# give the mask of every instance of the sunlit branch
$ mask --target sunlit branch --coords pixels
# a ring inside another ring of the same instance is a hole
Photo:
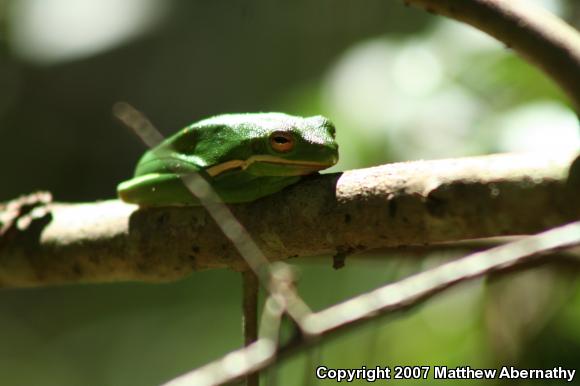
[[[281,192],[249,204],[228,206],[234,216],[253,237],[259,249],[272,261],[299,256],[316,256],[343,253],[347,255],[382,248],[433,244],[485,237],[530,234],[580,218],[577,185],[566,186],[572,154],[507,154],[461,159],[407,162],[312,177]],[[46,209],[52,218],[42,225],[21,229],[15,236],[0,242],[0,287],[24,287],[83,282],[140,281],[158,282],[179,279],[195,271],[213,268],[247,269],[247,265],[231,242],[203,209],[198,207],[153,208],[138,210],[136,206],[113,200],[96,203],[78,204],[49,203]]]

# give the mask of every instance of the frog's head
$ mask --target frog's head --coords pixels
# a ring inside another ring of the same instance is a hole
[[[233,130],[231,136],[238,138],[238,146],[232,146],[230,150],[224,153],[224,160],[208,167],[206,171],[213,176],[219,175],[229,170],[243,170],[254,175],[267,176],[299,176],[313,173],[332,166],[338,161],[338,146],[335,139],[335,127],[327,118],[320,116],[305,118],[292,116],[280,113],[261,113],[257,114],[245,114],[225,116],[228,121],[225,125]]]

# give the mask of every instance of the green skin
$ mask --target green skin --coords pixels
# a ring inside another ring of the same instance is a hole
[[[311,174],[334,165],[338,160],[338,146],[335,140],[335,128],[329,120],[321,116],[305,118],[278,113],[255,113],[251,114],[229,114],[212,117],[193,124],[181,130],[144,154],[137,165],[134,177],[118,185],[118,196],[125,202],[149,206],[200,205],[199,201],[185,186],[180,176],[195,172],[201,173],[212,186],[225,203],[249,202],[274,193],[300,180],[301,176]]]

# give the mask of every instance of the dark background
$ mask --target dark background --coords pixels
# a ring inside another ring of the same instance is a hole
[[[116,101],[127,101],[143,111],[165,135],[195,121],[220,112],[281,111],[300,115],[325,114],[336,122],[342,160],[333,171],[408,159],[460,156],[515,150],[575,151],[580,147],[576,118],[561,93],[545,77],[500,45],[463,26],[390,0],[355,2],[344,0],[169,1],[137,0],[123,2],[88,0],[0,0],[0,159],[1,163],[0,202],[40,189],[50,190],[57,201],[90,201],[115,198],[115,185],[128,177],[144,148],[137,138],[113,119],[111,109]],[[0,291],[0,385],[154,385],[241,346],[240,277],[229,271],[200,272],[181,282],[156,285],[129,283]],[[401,317],[381,320],[322,346],[315,364],[352,368],[379,365],[433,365],[493,367],[509,364],[525,367],[577,366],[580,349],[580,302],[577,281],[558,270],[545,268],[502,279],[482,281],[456,289]],[[300,291],[312,308],[319,309],[454,256],[450,254],[418,259],[392,255],[349,258],[346,269],[332,271],[330,257],[295,262],[301,274]],[[279,385],[295,385],[314,376],[307,370],[312,357],[300,356],[278,368]],[[543,2],[578,27],[580,4],[571,0]],[[139,18],[148,21],[126,35],[110,32]],[[65,50],[68,41],[81,40],[80,48]],[[94,38],[107,33],[98,46]]]

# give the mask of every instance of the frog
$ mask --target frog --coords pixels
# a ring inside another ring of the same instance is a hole
[[[198,173],[207,181],[224,203],[230,204],[247,203],[278,192],[299,181],[305,176],[317,173],[336,164],[338,160],[338,147],[335,127],[329,119],[320,115],[308,117],[292,116],[283,112],[223,114],[204,119],[187,126],[144,153],[138,162],[133,177],[120,183],[117,188],[119,198],[125,202],[145,207],[158,206],[199,206],[202,202],[184,185],[183,176],[192,173]]]

